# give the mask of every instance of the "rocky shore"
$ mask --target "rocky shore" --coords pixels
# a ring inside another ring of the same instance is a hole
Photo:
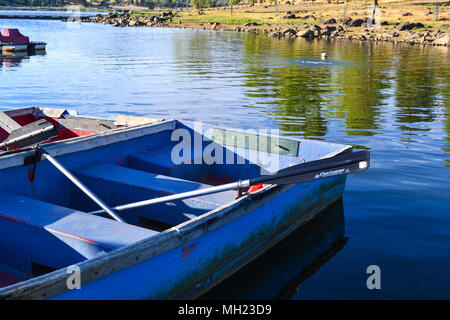
[[[358,18],[332,19],[313,25],[267,24],[269,23],[260,24],[253,22],[246,23],[242,25],[230,25],[213,22],[205,23],[200,23],[177,21],[173,21],[176,15],[171,10],[157,15],[147,16],[141,16],[125,14],[111,13],[107,15],[98,15],[94,17],[85,17],[81,18],[81,22],[92,22],[96,23],[109,24],[115,27],[156,27],[160,26],[169,27],[196,28],[219,30],[225,30],[241,32],[262,33],[278,38],[305,38],[312,39],[316,38],[325,39],[343,39],[359,41],[385,41],[397,43],[404,43],[416,45],[450,46],[450,34],[437,29],[438,30],[427,29],[421,22],[405,22],[392,25],[385,21],[381,22],[380,26],[368,27],[367,19]],[[295,19],[295,14],[288,12],[285,19]]]

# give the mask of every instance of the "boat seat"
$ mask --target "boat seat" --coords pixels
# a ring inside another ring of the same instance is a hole
[[[51,270],[63,267],[98,256],[106,252],[128,245],[157,234],[157,232],[109,219],[85,213],[12,193],[0,191],[0,260],[13,268],[32,273],[38,270]]]
[[[202,189],[210,186],[196,182],[185,180],[164,175],[151,173],[111,164],[99,163],[95,163],[73,169],[73,171],[78,178],[90,188],[96,192],[102,199],[112,206],[163,196]],[[175,201],[171,203],[159,204],[143,208],[120,212],[120,215],[125,218],[127,222],[139,225],[139,217],[143,217],[149,219],[166,223],[172,226],[196,217],[204,213],[217,208],[235,199],[236,191],[226,191],[221,193],[206,195],[194,198]]]
[[[215,185],[233,182],[241,179],[245,179],[256,176],[261,175],[261,169],[258,165],[248,162],[244,164],[240,164],[240,160],[233,158],[232,162],[227,164],[228,159],[223,159],[223,164],[218,164],[214,163],[209,165],[205,163],[203,158],[197,158],[203,156],[192,151],[191,154],[193,158],[190,164],[174,164],[171,155],[174,146],[170,144],[166,146],[155,149],[149,149],[129,154],[126,159],[125,165],[130,168],[153,173],[159,173],[168,176],[194,181],[198,181]],[[224,157],[226,157],[226,152],[224,151]]]
[[[164,147],[159,147],[156,149],[148,149],[130,154],[127,156],[127,166],[131,168],[143,171],[162,174],[162,175],[176,177],[183,179],[195,181],[202,181],[207,180],[211,167],[199,159],[200,164],[196,164],[195,158],[193,159],[191,164],[175,164],[172,160],[171,156],[173,145],[169,144]],[[191,156],[196,157],[195,152]]]

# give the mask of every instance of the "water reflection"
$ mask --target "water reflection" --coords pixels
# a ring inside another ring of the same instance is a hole
[[[437,48],[420,48],[387,44],[314,41],[299,39],[288,41],[252,35],[245,35],[243,40],[246,96],[255,100],[254,104],[245,107],[260,109],[262,113],[270,114],[284,133],[322,139],[329,131],[334,118],[343,127],[339,129],[348,136],[372,136],[380,134],[382,125],[393,121],[403,135],[412,135],[416,131],[430,131],[430,127],[423,123],[436,121],[436,107],[440,103],[441,107],[440,114],[442,118],[448,119],[448,112],[443,110],[448,104],[449,72],[449,61],[448,50],[434,50]],[[328,52],[331,60],[321,61],[317,59],[321,52]]]
[[[2,54],[0,52],[0,68],[4,67],[7,68],[13,68],[18,67],[21,63],[30,59],[30,56],[39,55],[45,55],[45,51],[37,51],[36,53],[32,54],[31,55],[26,52],[18,52],[14,53]]]
[[[207,299],[291,299],[301,288],[301,284],[312,276],[344,247],[346,243],[343,207],[342,198],[330,207],[319,214],[315,218],[299,228],[280,243],[239,271],[200,298]]]
[[[281,130],[294,134],[301,134],[307,137],[322,137],[326,134],[327,122],[321,110],[326,106],[329,100],[327,94],[327,85],[331,78],[331,73],[328,68],[320,64],[317,60],[312,63],[305,63],[313,60],[304,60],[300,63],[295,62],[299,55],[294,44],[289,41],[282,41],[272,38],[249,35],[244,38],[244,57],[246,85],[250,89],[246,93],[247,97],[257,98],[260,104],[269,104],[275,106],[271,113]],[[261,54],[263,51],[272,52],[269,56]],[[283,58],[285,62],[281,64],[279,58]]]

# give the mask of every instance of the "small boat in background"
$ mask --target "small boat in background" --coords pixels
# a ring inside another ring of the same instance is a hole
[[[276,136],[261,132],[203,126],[186,121],[119,116],[114,119],[83,118],[68,110],[44,108],[28,108],[0,113],[0,147],[5,147],[0,153],[0,299],[144,299],[195,298],[209,290],[263,253],[343,196],[347,174],[364,170],[369,166],[368,151],[353,152],[351,146],[321,141]],[[178,162],[180,142],[173,137],[192,139],[182,151],[183,162]],[[42,132],[50,143],[26,144],[23,139],[36,140]],[[276,158],[276,167],[263,174],[267,167],[261,159]],[[215,160],[211,163],[202,158],[213,151]],[[40,130],[31,131],[29,126]]]
[[[0,37],[0,45],[2,49],[2,52],[23,52],[25,51],[31,53],[36,51],[45,50],[46,44],[45,42],[31,42],[27,36],[22,35],[18,29],[10,29],[6,28],[1,31]]]

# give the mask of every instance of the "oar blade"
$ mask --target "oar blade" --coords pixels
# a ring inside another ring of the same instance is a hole
[[[310,162],[293,166],[279,171],[275,175],[265,176],[249,180],[252,185],[261,183],[270,184],[293,184],[321,179],[341,175],[354,173],[366,170],[370,165],[370,153],[366,150],[347,154]]]
[[[364,162],[359,163],[354,163],[347,165],[335,167],[333,169],[325,170],[318,170],[306,173],[302,173],[297,175],[293,174],[293,175],[277,179],[270,180],[270,184],[294,184],[316,180],[326,178],[354,173],[362,171],[368,168]]]
[[[51,140],[58,137],[58,131],[56,127],[51,123],[45,119],[41,119],[21,127],[12,131],[4,143],[5,146],[12,146],[21,148],[24,147],[38,144],[47,141]]]

